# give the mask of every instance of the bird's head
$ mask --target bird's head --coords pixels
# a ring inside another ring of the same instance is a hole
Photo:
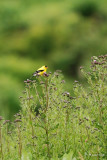
[[[48,66],[45,65],[45,68],[48,69]]]

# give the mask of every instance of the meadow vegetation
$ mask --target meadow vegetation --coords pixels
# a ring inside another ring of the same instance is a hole
[[[107,50],[107,8],[106,10],[107,1],[105,0],[98,1],[98,0],[60,0],[6,0],[2,0],[0,3],[0,111],[1,115],[6,118],[11,119],[12,115],[20,109],[18,97],[25,86],[21,83],[25,79],[29,78],[35,70],[43,65],[49,66],[49,71],[53,72],[57,69],[61,69],[63,72],[65,78],[68,82],[66,86],[68,89],[72,87],[71,83],[76,79],[80,79],[79,65],[85,65],[89,66],[89,60],[91,56],[105,54]]]
[[[66,83],[62,74],[60,70],[58,70],[52,74],[50,73],[46,74],[42,77],[37,77],[36,80],[30,80],[28,79],[24,81],[25,85],[23,93],[20,99],[21,108],[20,112],[14,115],[15,119],[14,121],[4,120],[3,117],[0,117],[0,159],[3,160],[68,160],[106,160],[107,155],[106,148],[106,122],[107,90],[107,55],[97,57],[93,56],[91,59],[91,65],[87,73],[81,65],[80,69],[87,83],[87,88],[80,82],[75,80],[72,89],[74,94],[71,94],[65,90]]]

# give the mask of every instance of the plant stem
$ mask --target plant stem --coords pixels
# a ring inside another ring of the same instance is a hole
[[[3,160],[3,156],[2,143],[2,134],[1,123],[0,126],[0,143],[1,149],[0,147],[1,156],[1,160]]]
[[[34,82],[33,86],[35,90],[36,94],[37,97],[40,104],[41,104],[39,94],[37,90],[37,88]]]
[[[49,138],[48,131],[48,127],[46,130],[46,136],[47,140],[46,138],[47,142],[47,152],[49,160],[50,160],[50,153],[49,142]]]
[[[65,135],[66,133],[65,137],[66,135],[65,140],[65,152],[67,152],[67,148],[68,140],[68,130],[69,116],[69,106],[67,105],[66,109],[66,113],[65,126]]]
[[[9,149],[9,145],[8,136],[8,123],[6,127],[7,131],[7,151],[10,155]]]
[[[31,123],[32,133],[32,137],[34,137],[34,130],[32,122],[32,113],[30,103],[30,84],[28,84],[28,89],[29,87],[28,93],[29,105],[29,118]],[[34,139],[33,141],[33,147],[34,145]]]
[[[48,108],[48,98],[49,100],[48,95],[48,78],[46,78],[45,86],[46,90],[46,112]]]
[[[46,126],[45,129],[46,133],[47,147],[47,153],[49,160],[50,160],[50,154],[49,141],[49,134],[48,129],[49,121],[47,116],[46,115],[45,122]],[[48,79],[47,77],[45,82],[46,96],[46,102],[45,115],[48,109],[48,102],[49,98],[48,93]]]
[[[19,156],[20,160],[21,160],[22,154],[22,147],[21,136],[21,132],[19,124],[18,125],[18,134],[19,142],[18,140],[19,148]]]

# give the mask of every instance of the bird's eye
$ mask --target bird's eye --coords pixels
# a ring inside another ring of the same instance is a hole
[[[45,67],[47,67],[46,65]]]

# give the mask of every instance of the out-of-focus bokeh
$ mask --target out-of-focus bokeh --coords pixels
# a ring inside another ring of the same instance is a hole
[[[20,108],[19,97],[24,88],[24,84],[23,81],[30,77],[35,70],[43,65],[48,65],[49,67],[48,71],[53,71],[57,69],[61,69],[67,81],[67,87],[70,92],[72,89],[72,84],[75,79],[79,79],[80,75],[79,68],[80,65],[85,65],[89,66],[91,56],[98,55],[106,54],[107,48],[107,0],[100,0],[102,1],[94,0],[4,0],[0,2],[0,114],[6,118],[11,119],[14,113],[16,113]]]

